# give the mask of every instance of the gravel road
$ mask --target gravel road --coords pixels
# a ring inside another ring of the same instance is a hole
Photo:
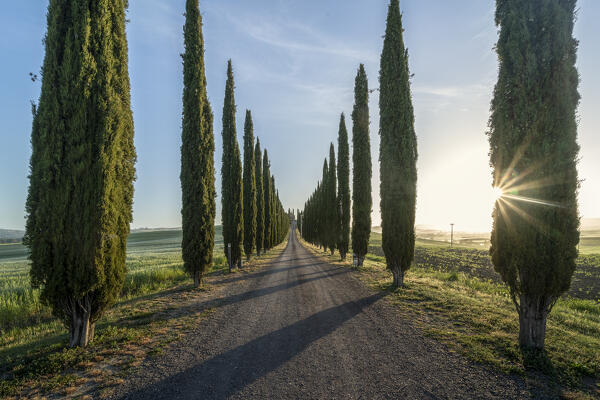
[[[385,293],[374,293],[355,278],[351,269],[329,265],[303,248],[292,231],[286,249],[277,260],[265,268],[246,274],[224,276],[218,283],[226,286],[222,297],[209,302],[217,310],[194,331],[157,358],[148,359],[139,370],[117,389],[114,398],[139,399],[223,399],[227,398],[292,399],[302,398],[315,399],[503,399],[536,397],[522,380],[499,373],[492,372],[461,357],[434,340],[423,336],[422,332],[397,313],[385,298]]]

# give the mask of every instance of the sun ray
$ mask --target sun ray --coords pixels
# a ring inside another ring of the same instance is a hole
[[[530,175],[541,168],[547,162],[541,162],[535,164],[520,172],[515,176],[502,182],[501,181],[501,186],[511,188],[513,187]]]
[[[526,212],[517,205],[512,203],[509,199],[505,199],[504,203],[509,207],[519,216],[528,223],[540,231],[549,231],[549,226]]]
[[[561,208],[565,208],[565,206],[559,203],[523,196],[508,194],[504,193],[502,197],[506,199],[537,204],[545,206]]]
[[[504,173],[500,180],[496,181],[495,184],[497,186],[503,187],[503,182],[507,182],[510,177],[510,175],[514,169],[517,164],[520,160],[525,152],[525,150],[531,140],[531,137],[526,137],[523,143],[519,147],[516,151],[508,167],[504,171]]]
[[[556,179],[553,177],[542,178],[537,180],[526,182],[520,184],[506,186],[502,188],[507,192],[514,194],[523,191],[542,188],[551,186],[556,184]]]
[[[504,222],[509,229],[509,230],[512,229],[512,220],[510,215],[507,211],[504,204],[506,202],[501,199],[497,202],[499,212],[503,217]]]

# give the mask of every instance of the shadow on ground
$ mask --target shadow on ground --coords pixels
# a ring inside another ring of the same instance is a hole
[[[182,372],[123,397],[129,399],[203,398],[222,399],[230,397],[291,359],[317,340],[331,333],[344,323],[362,312],[366,308],[387,295],[385,291],[361,299],[326,309],[307,318],[258,338],[189,368]]]

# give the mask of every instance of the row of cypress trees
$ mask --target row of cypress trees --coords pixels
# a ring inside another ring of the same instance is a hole
[[[259,139],[255,142],[251,110],[246,110],[244,129],[244,158],[243,169],[237,139],[235,117],[236,109],[234,93],[234,80],[232,64],[229,59],[227,70],[227,78],[223,111],[223,153],[221,174],[222,178],[222,219],[225,256],[231,265],[242,266],[242,253],[249,260],[254,251],[258,254],[269,249],[282,242],[285,238],[289,229],[290,220],[280,200],[274,177],[271,173],[267,149],[261,159],[261,151]]]
[[[94,338],[95,324],[103,313],[119,297],[126,274],[125,256],[132,215],[136,154],[134,143],[134,128],[131,108],[126,29],[126,0],[110,0],[97,2],[75,1],[50,1],[48,8],[41,94],[38,103],[32,107],[33,117],[31,140],[30,181],[26,205],[27,218],[24,242],[30,249],[32,287],[41,289],[41,299],[70,330],[69,345],[85,347]],[[213,116],[207,93],[201,16],[197,0],[186,0],[186,19],[184,27],[185,52],[182,56],[184,81],[181,159],[183,253],[184,267],[198,286],[213,259],[215,210],[215,186]],[[268,249],[285,239],[290,221],[279,199],[266,152],[263,160],[259,142],[254,146],[252,120],[248,111],[245,132],[245,172],[242,180],[240,156],[235,133],[235,109],[232,68],[229,62],[223,121],[224,152],[223,167],[223,209],[224,229],[237,261],[241,255],[240,244],[245,236],[244,249],[248,257],[254,249]],[[244,194],[249,201],[242,205]],[[244,216],[250,223],[243,226]]]
[[[371,189],[371,178],[372,172],[369,131],[368,82],[364,66],[360,64],[355,81],[355,100],[352,114],[353,126],[352,132],[353,152],[353,185],[352,202],[350,192],[350,173],[348,136],[344,113],[341,114],[338,135],[338,161],[337,166],[333,142],[330,146],[329,162],[325,159],[323,167],[323,176],[316,189],[307,201],[299,218],[299,228],[304,239],[325,249],[329,249],[332,255],[337,248],[343,261],[347,256],[351,235],[352,248],[358,260],[358,264],[361,265],[367,253],[371,227],[371,210],[372,206]],[[352,230],[349,229],[352,214]]]
[[[519,343],[524,348],[544,349],[547,316],[558,298],[569,289],[575,265],[579,232],[577,159],[578,155],[576,111],[579,99],[576,63],[577,42],[573,37],[576,0],[549,1],[542,4],[519,0],[497,0],[496,5],[496,24],[499,28],[499,38],[496,48],[499,60],[499,74],[492,101],[488,135],[490,146],[490,164],[493,169],[493,185],[504,192],[495,204],[491,251],[493,266],[508,286],[519,317]],[[382,229],[382,244],[387,266],[393,274],[395,286],[402,286],[405,272],[409,269],[414,258],[417,148],[408,63],[408,53],[404,45],[402,21],[398,0],[390,0],[380,68],[380,182]],[[361,263],[366,251],[370,229],[370,164],[366,75],[361,65],[356,82],[353,118],[354,174],[352,247]],[[345,225],[331,219],[327,207],[331,207],[329,195],[333,182],[329,172],[335,159],[330,156],[330,164],[325,163],[323,178],[305,205],[299,225],[306,240],[330,248],[329,231]]]

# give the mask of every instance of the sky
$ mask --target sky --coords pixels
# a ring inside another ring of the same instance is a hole
[[[301,208],[321,177],[323,160],[329,154],[329,142],[336,143],[340,112],[345,112],[350,131],[354,79],[359,64],[364,62],[371,90],[378,87],[379,60],[385,27],[388,0],[225,0],[199,0],[204,22],[208,92],[214,113],[216,184],[220,193],[221,123],[227,60],[232,58],[236,87],[238,139],[242,139],[245,110],[252,109],[255,133],[268,151],[282,202],[286,208]],[[446,229],[453,222],[456,230],[489,232],[494,199],[486,133],[492,92],[497,76],[497,58],[493,48],[497,38],[493,0],[401,0],[405,37],[408,52],[419,155],[418,172],[417,224]],[[138,156],[133,227],[181,227],[180,161],[183,34],[185,0],[130,0],[128,32],[132,104],[135,124],[135,142]],[[0,14],[0,134],[0,228],[23,229],[25,221],[24,205],[27,192],[31,126],[31,103],[39,98],[40,82],[32,82],[28,73],[39,73],[44,53],[42,41],[46,28],[47,0],[6,1]],[[600,111],[599,0],[579,0],[575,36],[579,39],[578,66],[582,99],[578,110],[580,155],[580,214],[585,218],[600,218]],[[373,225],[379,225],[378,92],[374,90],[370,98],[370,129],[373,165]],[[220,214],[220,198],[217,198],[217,218]]]

